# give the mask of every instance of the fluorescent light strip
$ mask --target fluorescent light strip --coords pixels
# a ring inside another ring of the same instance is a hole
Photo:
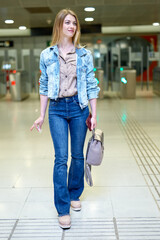
[[[24,30],[26,31],[20,31],[20,30],[16,28],[17,29],[10,29],[6,28],[8,29],[1,29],[1,37],[8,37],[13,36],[11,37],[16,36],[31,36],[31,30],[29,29]]]
[[[5,23],[8,24],[13,24],[14,22],[14,21],[10,19],[11,20],[5,20]]]
[[[84,21],[92,22],[90,21],[94,21],[94,18],[90,17],[88,17],[84,19],[86,20]]]
[[[151,25],[155,26],[159,26],[160,24],[157,22],[156,22]]]
[[[21,26],[20,25],[19,30],[26,30],[26,26]]]
[[[153,33],[153,32],[155,33],[160,32],[160,29],[158,28],[156,28],[152,25],[143,25],[139,26],[139,25],[137,26],[116,26],[108,27],[102,26],[101,31],[102,33],[107,34],[113,34],[117,33],[115,34],[130,33]]]
[[[93,7],[88,7],[84,8],[85,11],[90,12],[96,11],[95,10],[95,8]]]

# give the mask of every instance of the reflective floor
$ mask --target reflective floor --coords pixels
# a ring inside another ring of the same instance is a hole
[[[82,205],[82,212],[71,212],[72,224],[71,230],[63,231],[59,228],[57,221],[57,214],[53,204],[53,188],[52,177],[54,156],[54,152],[50,135],[47,116],[41,134],[36,131],[30,132],[30,127],[34,121],[39,115],[39,102],[38,95],[32,95],[27,99],[21,102],[12,102],[9,96],[0,99],[0,114],[1,118],[0,131],[0,240],[13,239],[37,239],[41,240],[54,239],[83,239],[87,240],[94,239],[132,239],[136,240],[141,239],[160,239],[160,98],[149,91],[137,91],[137,95],[136,99],[130,99],[126,100],[117,98],[115,94],[107,94],[104,100],[98,100],[98,127],[104,131],[105,139],[105,147],[104,158],[101,166],[92,168],[93,183],[94,187],[89,187],[85,182],[85,190],[81,197]],[[85,150],[86,150],[87,141],[92,134],[88,132],[86,141]]]

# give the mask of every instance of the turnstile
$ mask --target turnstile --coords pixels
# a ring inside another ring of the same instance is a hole
[[[95,72],[95,77],[97,78],[99,87],[100,87],[99,98],[102,99],[104,98],[104,92],[103,94],[104,90],[104,70],[100,68],[96,70],[98,71]]]
[[[132,69],[133,70],[123,70],[120,75],[121,75],[120,88],[120,97],[123,98],[132,99],[136,98],[136,70]]]
[[[160,67],[156,67],[155,69],[154,67],[153,74],[153,92],[159,95],[160,95]]]
[[[5,72],[0,72],[0,97],[4,97],[5,96],[7,91],[6,80],[6,76]]]
[[[29,84],[28,73],[25,71],[18,71],[15,73],[10,73],[9,77],[10,87],[11,97],[13,101],[20,101],[28,97],[29,97]]]
[[[136,70],[129,67],[119,67],[116,69],[115,76],[114,87],[114,91],[116,91],[121,98],[134,99],[136,96]]]

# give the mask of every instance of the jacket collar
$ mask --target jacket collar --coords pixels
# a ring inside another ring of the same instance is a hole
[[[76,48],[76,51],[77,55],[81,56],[80,57],[86,54],[86,49],[82,48]]]
[[[86,49],[82,48],[75,48],[76,50],[77,55],[81,57],[82,56],[86,54]],[[54,50],[54,51],[58,56],[59,54],[58,46],[56,45],[53,46],[52,47],[51,45],[50,50]]]
[[[59,54],[58,47],[59,46],[55,45],[50,47],[49,46],[50,50],[54,50],[54,51],[58,56]]]

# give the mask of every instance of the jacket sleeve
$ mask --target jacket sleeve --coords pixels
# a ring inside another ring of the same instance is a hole
[[[95,74],[93,70],[94,66],[93,65],[93,59],[92,55],[90,51],[88,51],[87,56],[87,70],[86,74],[87,88],[87,95],[89,100],[94,98],[98,98],[98,94],[100,90],[100,89],[97,85],[97,80],[95,78]]]
[[[44,95],[48,96],[48,76],[46,70],[46,66],[44,62],[44,57],[43,52],[41,52],[40,59],[40,65],[41,75],[39,81],[40,85],[39,89],[39,93],[42,95]]]

